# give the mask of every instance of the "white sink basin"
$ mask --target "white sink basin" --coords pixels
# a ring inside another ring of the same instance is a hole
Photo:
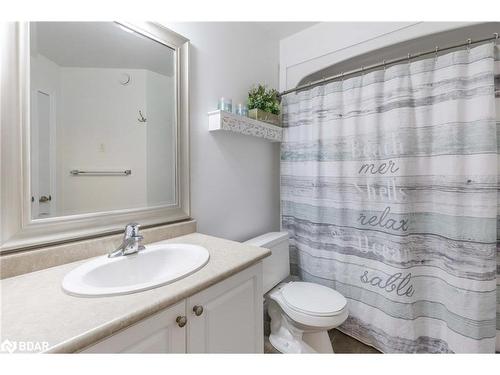
[[[69,272],[63,279],[62,287],[65,292],[72,295],[89,297],[96,296],[109,296],[139,292],[174,282],[195,272],[201,268],[208,262],[209,254],[207,250],[201,246],[186,244],[160,244],[156,245],[146,245],[146,249],[132,255],[109,258],[105,255],[89,261]]]

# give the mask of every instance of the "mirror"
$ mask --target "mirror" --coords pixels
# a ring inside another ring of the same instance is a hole
[[[176,50],[129,27],[113,22],[31,22],[29,28],[30,80],[29,151],[31,218],[36,220],[63,216],[175,205],[178,201],[177,182],[178,109]]]

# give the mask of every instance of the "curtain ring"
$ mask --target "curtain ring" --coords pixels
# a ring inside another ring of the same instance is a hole
[[[387,60],[383,59],[383,66],[384,72],[386,69],[386,61]]]
[[[341,80],[343,83],[344,77],[344,72],[341,72]]]
[[[470,48],[472,41],[470,37],[468,40],[467,38],[467,51],[468,53],[470,52]]]
[[[439,48],[438,46],[435,46],[435,58],[437,61]]]
[[[497,44],[499,37],[499,33],[494,33],[493,36],[495,37],[494,44],[494,45],[498,45]]]

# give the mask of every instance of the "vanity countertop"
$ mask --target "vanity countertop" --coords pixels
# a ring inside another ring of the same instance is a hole
[[[1,343],[5,340],[18,343],[31,343],[44,351],[66,353],[75,352],[186,298],[246,268],[271,254],[270,250],[197,233],[193,233],[157,243],[184,243],[204,246],[210,252],[210,260],[203,268],[193,274],[171,284],[138,293],[108,297],[77,297],[66,294],[61,287],[62,280],[69,271],[88,260],[79,261],[1,280]]]

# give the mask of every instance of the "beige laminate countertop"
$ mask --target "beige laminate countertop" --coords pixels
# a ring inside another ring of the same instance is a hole
[[[208,249],[210,256],[209,262],[200,270],[187,277],[168,285],[138,293],[109,297],[94,297],[88,298],[71,296],[63,292],[61,285],[63,277],[71,270],[87,260],[71,263],[5,279],[0,281],[1,295],[1,321],[0,342],[7,340],[14,342],[48,343],[48,352],[58,352],[67,353],[77,351],[132,324],[182,300],[244,269],[271,254],[270,250],[196,233],[194,233],[157,243],[184,243],[200,245]]]

